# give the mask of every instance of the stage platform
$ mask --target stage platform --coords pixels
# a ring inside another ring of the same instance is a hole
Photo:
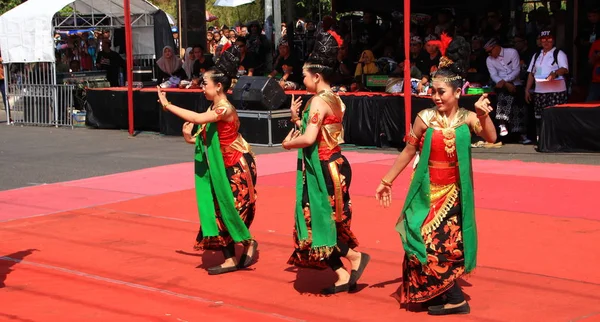
[[[362,279],[357,293],[324,297],[316,294],[335,280],[333,272],[296,269],[285,264],[293,248],[292,237],[296,154],[291,152],[258,156],[258,212],[251,231],[259,243],[259,261],[247,270],[219,276],[208,276],[204,269],[221,262],[222,254],[194,252],[192,247],[198,228],[198,218],[193,187],[193,164],[185,163],[106,176],[0,192],[0,228],[3,234],[0,249],[0,321],[302,321],[437,321],[441,319],[401,309],[393,295],[400,284],[403,253],[399,237],[394,228],[408,186],[409,172],[405,172],[394,184],[394,200],[391,209],[379,209],[373,195],[380,178],[392,164],[396,154],[345,153],[353,166],[352,198],[354,215],[353,228],[360,242],[359,250],[371,253],[372,260]],[[471,305],[471,315],[442,318],[446,321],[600,321],[600,275],[597,268],[597,246],[600,242],[600,215],[593,206],[596,197],[591,193],[600,183],[600,166],[474,160],[474,168],[479,246],[478,269],[461,283]]]
[[[571,103],[552,107],[544,110],[542,116],[543,124],[540,136],[540,142],[538,150],[542,152],[600,152],[600,102],[591,102],[587,103]]]

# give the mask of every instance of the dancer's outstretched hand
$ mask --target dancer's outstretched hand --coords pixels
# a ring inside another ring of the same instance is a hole
[[[379,201],[380,205],[386,208],[390,206],[392,201],[392,188],[389,186],[387,186],[382,183],[380,183],[376,190],[375,198]]]
[[[189,122],[185,122],[183,125],[182,129],[182,133],[191,137],[192,136],[193,126],[194,128],[194,123]]]
[[[486,115],[492,111],[493,109],[490,101],[488,98],[488,94],[483,94],[475,104],[476,111],[478,115],[483,114],[481,115]]]
[[[160,86],[157,86],[157,88],[158,100],[161,105],[163,108],[163,110],[166,110],[166,105],[170,104],[166,96],[166,93],[161,90]]]
[[[291,148],[289,148],[285,145],[292,140],[296,138],[301,135],[300,131],[296,130],[297,129],[292,129],[282,143],[282,147],[285,149],[289,150]]]
[[[303,102],[301,96],[296,99],[295,98],[294,94],[292,94],[292,100],[290,109],[291,111],[292,116],[299,116],[299,112]]]

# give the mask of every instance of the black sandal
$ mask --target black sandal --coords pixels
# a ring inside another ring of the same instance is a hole
[[[238,267],[236,266],[222,267],[224,266],[215,266],[217,267],[212,267],[207,269],[209,275],[218,275],[226,273],[233,272],[238,270]]]
[[[238,264],[238,268],[246,268],[250,266],[256,257],[257,252],[258,242],[255,240],[253,240],[252,243],[253,252],[251,257],[248,257],[246,253],[242,254],[240,258],[240,260]]]
[[[337,293],[348,292],[350,289],[350,283],[345,283],[347,284],[337,285],[333,285],[327,288],[323,289],[321,293],[325,295],[332,295]]]
[[[441,315],[462,314],[469,314],[470,312],[470,307],[467,301],[466,303],[462,305],[457,307],[451,308],[447,308],[443,305],[434,306],[430,306],[428,309],[428,314],[431,315]]]
[[[353,288],[356,288],[356,285],[358,281],[361,277],[364,271],[370,260],[370,255],[369,255],[365,253],[361,253],[361,258],[359,266],[357,270],[352,270],[349,285],[350,283]]]

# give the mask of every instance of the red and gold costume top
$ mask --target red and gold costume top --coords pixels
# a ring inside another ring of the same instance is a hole
[[[428,233],[436,229],[440,224],[459,197],[459,166],[456,151],[456,138],[455,129],[466,123],[470,113],[467,109],[460,108],[454,118],[450,120],[436,109],[432,108],[419,112],[418,116],[425,124],[429,128],[433,129],[429,159],[430,197],[431,206],[429,214],[423,224],[422,229],[422,233]],[[424,135],[418,141],[412,133],[412,141],[407,143],[413,144],[418,142],[418,147],[422,152],[424,141]]]
[[[238,163],[244,153],[252,153],[250,145],[247,143],[239,132],[240,122],[236,109],[228,100],[222,100],[215,105],[211,105],[209,112],[215,113],[218,121],[216,122],[219,139],[221,147],[221,151],[223,156],[225,167],[230,167]],[[197,134],[202,133],[205,140],[205,125],[202,125],[199,129]],[[221,120],[229,115],[232,115],[230,121]]]
[[[458,182],[458,161],[456,153],[455,136],[455,129],[466,122],[470,112],[465,109],[459,109],[455,117],[451,121],[445,116],[440,113],[434,108],[421,111],[418,115],[428,128],[433,128],[431,147],[429,162],[431,183],[436,184],[444,185]],[[423,136],[420,143],[420,151],[423,147]]]
[[[342,124],[343,119],[343,115],[345,111],[345,105],[340,98],[340,97],[331,91],[325,90],[318,93],[315,97],[319,97],[329,105],[334,114],[326,116],[323,120],[320,131],[317,137],[319,157],[320,160],[329,161],[332,155],[341,152],[341,148],[340,145],[344,143],[344,132]]]

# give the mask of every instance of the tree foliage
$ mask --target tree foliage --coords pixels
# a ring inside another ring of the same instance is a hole
[[[215,0],[206,0],[206,10],[219,18],[219,19],[206,25],[211,26],[220,26],[224,25],[233,26],[239,22],[246,22],[254,20],[264,21],[264,0],[255,0],[255,2],[251,4],[241,6],[236,8],[222,7],[214,7]],[[154,4],[159,7],[164,11],[174,17],[178,17],[177,6],[177,0],[149,0]]]
[[[1,15],[19,5],[23,2],[25,2],[26,1],[18,0],[0,0],[0,15]]]

